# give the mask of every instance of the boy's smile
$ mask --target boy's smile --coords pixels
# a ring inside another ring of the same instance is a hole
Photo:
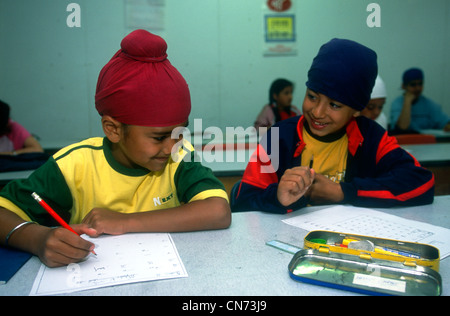
[[[331,99],[323,94],[315,92],[309,89],[307,89],[303,104],[303,113],[312,133],[318,136],[325,136],[339,131],[344,128],[351,118],[359,115],[359,112],[350,107]]]

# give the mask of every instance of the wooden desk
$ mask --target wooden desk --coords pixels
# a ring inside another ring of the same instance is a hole
[[[189,276],[185,278],[136,283],[79,292],[70,295],[95,295],[136,296],[140,295],[153,296],[167,295],[172,296],[206,296],[203,301],[208,301],[208,297],[221,295],[232,296],[324,295],[329,296],[356,295],[355,293],[319,286],[296,282],[289,277],[288,268],[292,255],[264,244],[275,239],[298,246],[303,248],[303,239],[308,232],[299,228],[285,224],[282,220],[305,213],[316,211],[324,207],[309,207],[289,214],[283,215],[258,212],[234,213],[231,228],[223,230],[171,234]],[[385,209],[378,209],[383,212],[444,227],[450,228],[450,218],[448,214],[449,196],[436,197],[434,204],[417,207]],[[38,258],[32,257],[6,285],[0,285],[0,295],[28,295],[41,264]],[[450,259],[446,258],[439,263],[443,286],[442,295],[450,295]]]

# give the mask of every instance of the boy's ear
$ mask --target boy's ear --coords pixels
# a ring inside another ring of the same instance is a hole
[[[356,111],[353,115],[353,117],[357,117],[361,115],[361,111]]]
[[[117,143],[120,141],[122,133],[122,123],[119,122],[110,116],[108,115],[103,115],[101,121],[103,130],[107,138],[113,143]]]

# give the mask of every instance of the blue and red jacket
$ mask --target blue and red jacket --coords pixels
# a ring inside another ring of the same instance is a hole
[[[340,184],[345,197],[341,203],[364,207],[379,207],[410,206],[429,204],[433,202],[434,196],[434,176],[432,172],[420,166],[419,162],[411,155],[400,147],[394,137],[390,137],[384,129],[372,120],[360,116],[351,120],[346,127],[346,131],[348,138],[348,155],[345,178]],[[257,210],[275,213],[284,213],[301,208],[309,204],[309,199],[305,196],[286,208],[278,202],[277,195],[278,182],[286,170],[300,165],[302,152],[306,145],[302,138],[302,131],[305,120],[303,116],[298,116],[278,123],[273,127],[278,127],[279,139],[272,140],[273,126],[266,134],[266,139],[262,139],[246,168],[234,202],[232,206],[233,210]]]

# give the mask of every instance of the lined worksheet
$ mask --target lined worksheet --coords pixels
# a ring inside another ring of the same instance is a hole
[[[187,277],[187,273],[170,234],[164,233],[137,233],[117,236],[104,235],[97,238],[92,238],[83,235],[83,238],[92,242],[96,245],[95,251],[97,256],[90,254],[85,261],[64,267],[50,268],[42,264],[29,295],[52,295],[128,283],[174,278]]]
[[[308,231],[320,230],[324,230],[369,236],[428,244],[439,249],[441,260],[450,255],[450,230],[446,228],[425,223],[406,219],[401,217],[366,208],[361,208],[350,206],[335,206],[328,208],[290,218],[282,221],[288,224],[301,228]]]

